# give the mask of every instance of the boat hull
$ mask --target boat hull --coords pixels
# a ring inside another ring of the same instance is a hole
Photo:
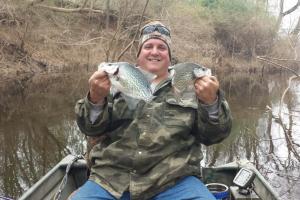
[[[244,167],[252,170],[256,175],[253,183],[254,185],[254,190],[261,200],[280,200],[278,195],[266,180],[254,166],[248,161],[237,161],[239,162],[234,162],[217,167],[207,168],[202,168],[202,179],[204,183],[220,183],[224,184],[228,186],[233,186],[233,180],[240,168]],[[20,200],[48,200],[52,199],[56,195],[60,188],[62,182],[66,173],[68,166],[76,157],[72,155],[68,155],[53,168],[35,184],[20,197]],[[82,185],[83,185],[88,178],[89,171],[84,159],[80,159],[73,163],[71,167],[67,177],[67,181],[65,185],[62,189],[60,195],[61,195],[60,200],[66,200],[70,194]],[[231,196],[230,199],[234,199]],[[242,199],[248,199],[247,197]]]

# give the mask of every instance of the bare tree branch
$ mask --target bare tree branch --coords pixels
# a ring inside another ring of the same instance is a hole
[[[110,17],[109,19],[110,5],[110,0],[106,0],[106,29],[110,28],[109,27]]]
[[[32,0],[34,1],[30,2],[29,6],[34,6],[32,5],[37,4],[43,2],[45,0]]]
[[[291,139],[289,136],[288,132],[287,131],[286,127],[283,122],[281,116],[279,116],[279,124],[281,125],[286,138],[287,143],[291,149],[292,152],[298,161],[300,161],[300,156],[296,149],[295,148]]]
[[[128,49],[132,47],[136,38],[139,33],[139,31],[143,18],[145,12],[148,4],[149,2],[149,0],[147,0],[141,15],[139,24],[134,36],[132,40],[124,49],[120,54],[117,59],[119,61],[123,55]]]
[[[105,12],[102,10],[97,10],[89,8],[81,8],[69,9],[56,7],[41,5],[36,5],[34,6],[39,7],[49,9],[53,11],[60,12],[70,13],[75,12],[88,12],[99,13],[103,14]]]
[[[299,162],[300,160],[300,156],[298,152],[297,151],[294,146],[294,142],[291,139],[289,135],[289,132],[291,128],[291,125],[288,130],[283,122],[281,115],[282,113],[282,109],[283,103],[285,96],[289,90],[291,85],[292,80],[297,79],[295,78],[300,78],[300,77],[298,74],[297,76],[293,76],[289,78],[289,81],[288,86],[284,91],[280,101],[278,116],[277,121],[280,125],[282,128],[285,135],[287,144],[290,149],[294,155],[297,159]]]
[[[115,31],[113,36],[108,45],[108,49],[104,49],[106,56],[106,62],[108,62],[110,58],[110,52],[111,50],[113,45],[112,45],[114,41],[117,36],[117,34],[121,28],[120,24],[117,28],[117,30]]]
[[[88,40],[85,40],[72,43],[68,42],[59,41],[55,41],[49,38],[44,36],[44,38],[51,42],[51,43],[60,44],[68,46],[81,46],[92,45],[96,45],[100,43],[98,42],[93,42],[91,41],[98,40],[108,40],[107,38],[99,36],[99,37],[92,38]]]
[[[81,7],[82,10],[86,5],[88,1],[89,0],[85,0],[82,6]]]
[[[285,90],[282,96],[280,101],[279,114],[281,117],[281,110],[284,99],[284,98],[286,94],[290,88],[291,83],[293,79],[298,78],[300,77],[300,76],[293,76],[289,78],[288,86]]]
[[[296,25],[292,31],[291,32],[289,37],[290,39],[289,38],[292,47],[294,51],[295,57],[296,59],[298,56],[296,47],[298,42],[300,29],[300,17],[298,17],[298,20]]]
[[[279,58],[264,56],[259,56],[260,58],[264,58],[270,60],[285,61],[296,62],[300,62],[300,60],[292,59],[287,59]]]
[[[297,72],[291,69],[279,64],[267,59],[263,57],[258,56],[257,59],[267,62],[274,65],[274,66],[278,66],[282,68],[284,68],[294,73],[296,75],[291,77],[290,76],[288,86],[285,90],[281,98],[279,108],[279,112],[278,116],[277,121],[280,125],[282,128],[285,135],[287,144],[291,151],[294,155],[298,161],[300,161],[300,157],[298,152],[297,151],[294,146],[294,144],[290,137],[288,133],[288,131],[284,123],[283,122],[281,115],[282,110],[282,106],[285,96],[289,90],[290,88],[291,83],[293,79],[300,78],[299,74],[297,74]],[[289,129],[291,128],[290,126]]]
[[[265,58],[261,56],[257,56],[257,59],[264,61],[273,65],[277,67],[283,68],[286,69],[294,74],[298,77],[300,76],[295,70],[289,68],[274,62]]]
[[[283,10],[284,4],[284,0],[280,0],[279,7],[279,15],[277,19],[276,26],[275,25],[276,29],[274,30],[278,31],[280,27],[280,25],[282,21],[283,17],[293,12],[298,8],[300,4],[300,0],[298,0],[298,2],[291,8],[284,12]]]
[[[296,45],[298,41],[298,36],[296,35],[293,34],[295,33],[291,33],[291,37],[290,35],[288,35],[289,41],[288,39],[289,43],[289,44],[294,53],[294,60],[297,60],[298,58],[298,54],[297,50]]]
[[[293,12],[297,9],[300,4],[300,0],[298,0],[298,2],[291,8],[284,12],[282,12],[283,17],[284,16],[289,14]]]

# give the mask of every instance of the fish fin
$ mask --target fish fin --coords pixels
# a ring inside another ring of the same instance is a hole
[[[123,93],[121,93],[122,98],[123,97],[127,104],[129,109],[132,110],[136,109],[137,106],[140,101],[140,100],[129,96]]]
[[[176,74],[176,73],[175,69],[171,68],[170,67],[169,76],[172,80],[172,86],[173,84],[174,81],[173,81]]]
[[[176,71],[173,69],[171,69],[169,73],[169,77],[171,78],[171,84],[173,88],[175,83],[174,80],[176,75]],[[177,88],[177,90],[178,90],[178,89]]]
[[[143,73],[145,77],[148,81],[150,83],[158,76],[154,74],[144,70],[138,67],[139,70]]]

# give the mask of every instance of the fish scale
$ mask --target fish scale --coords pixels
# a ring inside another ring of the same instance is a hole
[[[194,81],[198,78],[200,78],[204,76],[211,76],[211,70],[207,68],[197,64],[193,63],[179,63],[181,64],[174,65],[172,68],[174,69],[174,73],[172,81],[172,85],[174,89],[175,94],[179,99],[183,94],[185,92],[194,92]]]
[[[130,97],[137,100],[143,100],[146,102],[150,102],[153,98],[153,97],[150,85],[152,80],[156,76],[140,69],[129,63],[125,62],[116,62],[114,63],[101,63],[98,68],[103,70],[107,73],[112,85],[113,90],[119,91],[125,96]]]

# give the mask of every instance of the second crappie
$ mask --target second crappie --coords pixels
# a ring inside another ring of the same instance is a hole
[[[145,72],[138,68],[126,62],[121,62],[109,63],[103,62],[97,67],[105,71],[108,75],[112,85],[112,89],[120,92],[126,97],[130,97],[134,99],[143,100],[149,103],[153,98],[153,97],[150,85],[151,84],[150,80],[155,78],[155,75]]]
[[[176,95],[180,96],[185,92],[193,92],[194,90],[194,81],[198,78],[200,78],[204,76],[211,76],[211,69],[207,68],[204,67],[194,63],[181,63],[173,66],[174,72],[172,73],[174,73],[172,81],[172,85],[176,94]]]

